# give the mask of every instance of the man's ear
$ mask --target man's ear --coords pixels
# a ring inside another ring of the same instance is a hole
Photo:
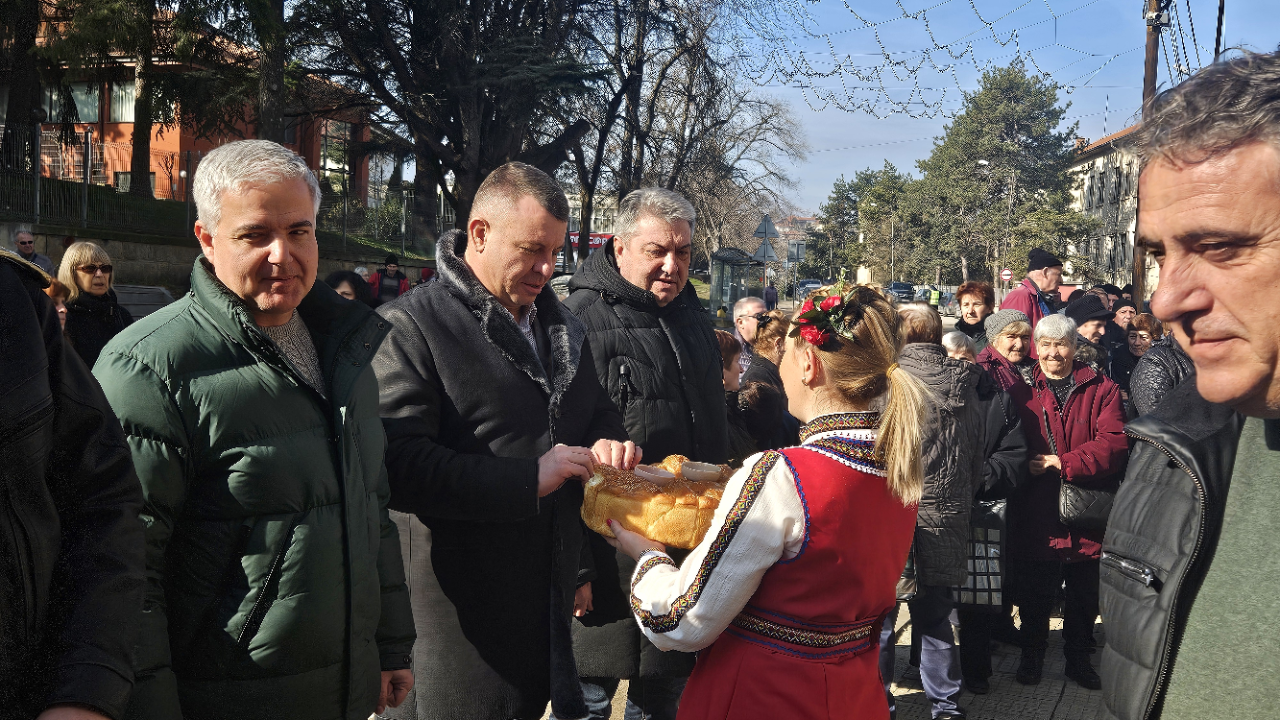
[[[202,251],[206,259],[212,260],[213,244],[213,236],[206,227],[202,221],[197,220],[194,225],[194,233],[202,249]]]
[[[487,239],[487,233],[490,228],[489,223],[484,218],[473,218],[468,224],[468,229],[469,245],[477,252],[483,252]]]

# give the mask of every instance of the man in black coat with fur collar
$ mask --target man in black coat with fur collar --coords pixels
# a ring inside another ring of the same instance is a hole
[[[562,307],[548,283],[566,231],[568,204],[562,191],[547,174],[522,163],[509,163],[492,172],[477,191],[467,230],[443,234],[436,249],[440,281],[419,286],[378,310],[393,325],[375,360],[387,437],[392,509],[412,516],[399,516],[418,638],[413,667],[422,679],[414,703],[418,720],[538,720],[550,702],[557,715],[579,719],[587,714],[572,653],[570,622],[583,537],[581,480],[589,479],[597,461],[628,468],[640,460],[615,407],[598,382],[583,324]]]
[[[617,236],[588,259],[573,277],[565,306],[586,324],[599,378],[623,414],[626,429],[652,463],[674,453],[715,464],[727,462],[728,426],[719,346],[709,317],[688,281],[695,208],[677,192],[647,187],[630,193],[620,204],[616,221]],[[629,591],[634,562],[592,533],[588,570],[581,579],[595,578],[590,586],[591,608],[588,613],[580,595],[579,620],[574,626],[574,645],[592,720],[608,719],[619,678],[630,678],[627,716],[672,720],[685,682],[693,666],[693,654],[659,651],[643,638],[629,608]]]

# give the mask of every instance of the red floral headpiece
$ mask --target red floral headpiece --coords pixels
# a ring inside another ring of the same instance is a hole
[[[799,314],[795,318],[795,328],[788,334],[792,337],[799,336],[812,345],[820,348],[828,343],[837,335],[852,342],[857,342],[852,329],[861,319],[861,306],[856,308],[857,312],[850,312],[847,306],[856,293],[857,288],[841,280],[832,285],[817,291],[802,304]]]

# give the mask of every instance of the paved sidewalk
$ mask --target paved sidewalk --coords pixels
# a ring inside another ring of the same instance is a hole
[[[991,692],[980,696],[964,691],[959,702],[971,720],[1104,720],[1106,716],[1100,691],[1088,691],[1064,676],[1065,659],[1062,652],[1061,619],[1051,621],[1051,632],[1042,683],[1035,686],[1020,685],[1014,678],[1020,655],[1019,648],[997,643],[993,655],[994,675],[990,678]],[[894,695],[898,698],[898,720],[930,720],[930,706],[921,686],[919,671],[908,664],[910,634],[908,630],[902,633],[896,656]],[[1100,647],[1105,641],[1100,623],[1094,632]],[[900,612],[899,628],[909,620],[909,613]],[[1096,669],[1099,655],[1095,654],[1092,661]]]

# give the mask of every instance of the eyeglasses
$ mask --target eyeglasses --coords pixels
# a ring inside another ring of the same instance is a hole
[[[98,265],[94,264],[80,266],[78,270],[92,276],[96,275],[100,269],[104,275],[110,275],[113,270],[113,266],[109,264]]]
[[[759,326],[764,326],[774,319],[774,318],[766,312],[764,313],[759,313],[748,316],[757,320]]]

